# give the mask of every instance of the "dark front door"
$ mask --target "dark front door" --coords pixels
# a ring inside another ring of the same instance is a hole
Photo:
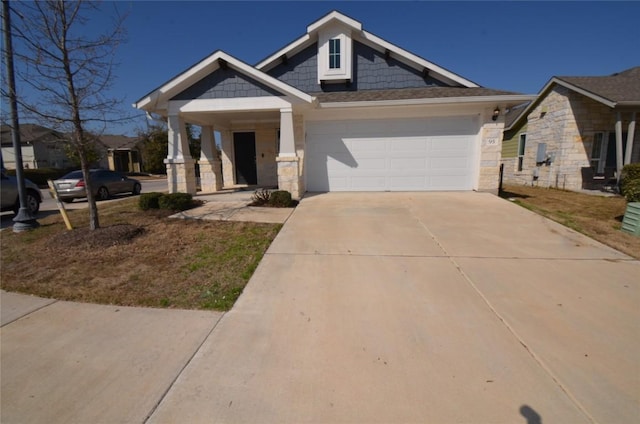
[[[255,132],[236,132],[234,135],[234,142],[236,183],[239,184],[244,184],[253,185],[257,184],[256,157],[255,136]]]

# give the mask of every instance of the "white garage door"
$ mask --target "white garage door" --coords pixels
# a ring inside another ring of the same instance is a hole
[[[478,123],[474,117],[438,118],[308,122],[306,128],[306,170],[308,191],[415,191],[438,190],[471,190],[473,186],[474,162],[475,152],[474,145],[478,132]]]

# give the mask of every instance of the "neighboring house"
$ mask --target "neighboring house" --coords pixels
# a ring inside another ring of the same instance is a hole
[[[64,144],[67,139],[64,134],[54,130],[34,124],[20,124],[20,137],[23,168],[66,168],[74,165],[67,156],[64,149]],[[6,169],[15,169],[16,165],[15,160],[15,153],[12,142],[11,127],[8,125],[2,125],[0,134],[3,164]]]
[[[63,133],[35,124],[20,124],[20,136],[22,147],[22,158],[24,168],[57,168],[61,169],[79,167],[69,159],[65,151],[64,145],[70,139],[70,135]],[[96,142],[96,149],[100,159],[91,166],[125,172],[142,172],[138,138],[119,135],[100,135]],[[15,156],[12,141],[10,125],[1,125],[2,158],[5,169],[15,169]]]
[[[194,158],[190,157],[186,133],[186,122],[201,126],[202,153],[199,162],[202,192],[244,186],[276,186],[299,198],[307,191],[376,191],[473,190],[497,192],[501,145],[504,123],[503,111],[534,97],[486,88],[392,44],[364,30],[361,23],[334,10],[307,27],[306,33],[253,67],[222,51],[217,51],[137,101],[134,107],[160,116],[168,122],[169,145],[166,163],[170,192],[196,192]],[[213,132],[219,132],[221,140],[221,167],[215,151]]]
[[[120,135],[103,135],[99,137],[100,144],[106,149],[106,154],[103,155],[106,160],[101,160],[101,166],[112,170],[124,173],[138,173],[142,171],[141,155],[139,146],[140,142],[139,138]]]
[[[614,184],[625,164],[640,162],[640,132],[634,129],[640,106],[640,66],[608,76],[584,77],[553,77],[543,88],[534,101],[508,113],[502,149],[502,162],[504,166],[504,181],[510,183],[549,186],[571,190],[594,189]]]

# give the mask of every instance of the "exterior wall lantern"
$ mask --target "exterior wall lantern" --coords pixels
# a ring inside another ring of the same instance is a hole
[[[496,107],[493,112],[492,119],[494,121],[496,121],[500,113],[500,111],[499,107]]]

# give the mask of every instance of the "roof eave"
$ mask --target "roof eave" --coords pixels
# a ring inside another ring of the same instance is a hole
[[[601,96],[588,90],[568,82],[557,77],[553,77],[547,85],[548,87],[552,83],[556,83],[572,90],[592,99],[601,103],[611,108],[615,107],[617,102],[611,100]]]
[[[134,103],[133,106],[139,109],[162,114],[167,109],[165,104],[171,97],[179,92],[181,85],[185,85],[185,90],[189,85],[189,81],[194,80],[192,84],[207,74],[215,71],[220,67],[219,62],[221,60],[227,63],[227,65],[284,94],[310,104],[313,102],[313,97],[302,91],[270,76],[222,51],[216,51],[211,55],[192,67]]]
[[[489,104],[500,103],[509,103],[530,101],[536,97],[533,95],[495,95],[491,96],[476,96],[454,97],[427,98],[411,99],[382,100],[368,101],[334,102],[320,102],[318,107],[322,109],[337,108],[372,107],[397,106],[428,105],[461,104],[478,104],[485,103]]]

